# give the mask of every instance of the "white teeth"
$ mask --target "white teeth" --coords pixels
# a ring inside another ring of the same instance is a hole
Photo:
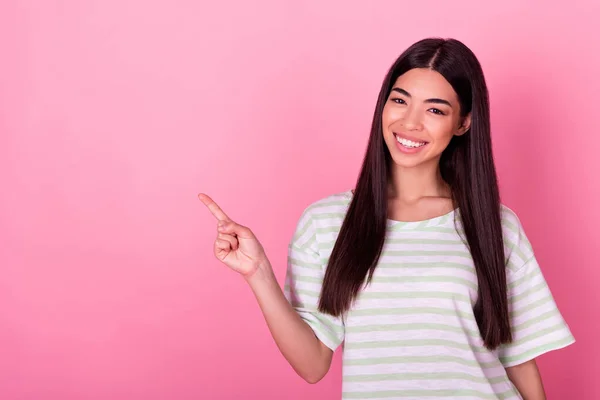
[[[398,136],[396,136],[397,141],[403,145],[407,147],[411,147],[414,148],[423,146],[427,143],[423,142],[413,142],[413,141],[401,138]]]

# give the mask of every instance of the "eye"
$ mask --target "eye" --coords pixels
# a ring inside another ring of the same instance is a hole
[[[398,104],[406,104],[406,103],[403,99],[399,98],[393,98],[389,99],[393,102],[394,102]]]
[[[440,110],[435,108],[430,108],[432,109],[428,110],[437,115],[445,115],[445,113]]]

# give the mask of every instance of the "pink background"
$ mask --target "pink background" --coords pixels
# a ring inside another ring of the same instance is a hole
[[[2,185],[0,203],[0,399],[307,399],[332,399],[340,396],[340,352],[326,378],[315,386],[302,382],[279,354],[251,292],[240,277],[220,264],[212,254],[216,222],[195,197],[200,190],[212,195],[231,216],[254,230],[265,246],[280,281],[284,278],[287,244],[303,207],[320,197],[350,188],[360,167],[379,85],[390,63],[412,42],[431,35],[454,36],[472,48],[482,62],[491,92],[493,137],[504,202],[521,216],[556,299],[578,342],[573,347],[543,356],[539,362],[550,399],[600,399],[599,308],[594,304],[600,284],[598,229],[600,222],[600,107],[598,1],[555,2],[511,0],[484,6],[481,1],[426,2],[306,1],[216,2],[116,0],[9,1],[0,2],[0,174]]]

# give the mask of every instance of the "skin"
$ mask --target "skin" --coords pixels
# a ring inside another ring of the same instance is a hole
[[[440,73],[427,69],[412,69],[398,78],[384,107],[382,117],[382,133],[393,160],[388,199],[389,218],[402,221],[418,221],[433,218],[450,212],[453,208],[450,189],[442,180],[439,169],[440,156],[454,135],[463,135],[469,130],[472,116],[461,117],[458,98],[452,87]],[[309,326],[302,320],[286,299],[276,279],[271,265],[261,244],[250,229],[235,222],[207,195],[200,193],[199,198],[217,220],[217,236],[214,246],[214,254],[224,264],[241,275],[250,286],[259,304],[271,333],[280,351],[298,374],[309,383],[315,383],[321,380],[330,368],[333,352],[318,340]],[[525,400],[538,400],[545,399],[542,383],[535,360],[505,369],[508,376]],[[405,154],[398,148],[395,133],[412,137],[417,141],[428,142],[422,150],[413,154]]]
[[[383,137],[394,162],[391,171],[388,208],[391,219],[406,221],[418,221],[449,213],[453,208],[450,189],[442,179],[439,170],[439,162],[442,153],[454,135],[463,135],[470,127],[471,115],[461,118],[458,98],[452,87],[440,73],[427,69],[413,69],[400,76],[395,83],[384,107],[382,117]],[[398,148],[395,133],[412,137],[428,143],[417,154],[404,154]]]
[[[535,359],[526,362],[512,367],[506,368],[507,374],[509,378],[525,400],[545,400],[546,397],[540,373]]]

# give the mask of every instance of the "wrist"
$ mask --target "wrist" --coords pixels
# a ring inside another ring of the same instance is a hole
[[[259,287],[278,282],[277,281],[269,261],[267,260],[260,263],[255,271],[247,276],[244,277],[246,281],[252,288],[254,290]]]

